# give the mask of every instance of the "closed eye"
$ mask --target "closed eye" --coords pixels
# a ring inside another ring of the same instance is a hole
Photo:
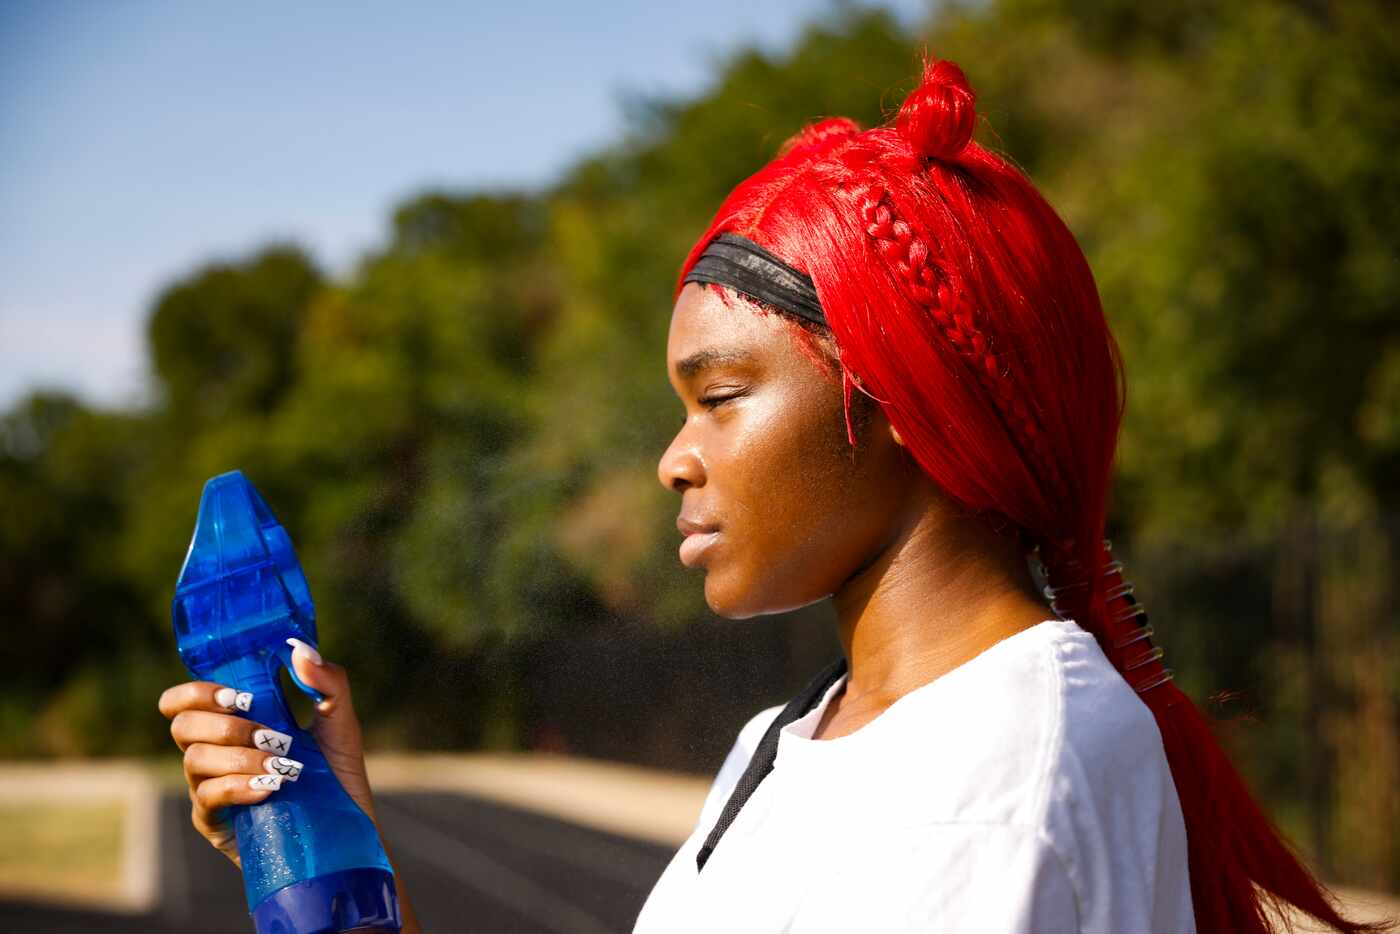
[[[710,410],[724,403],[746,394],[742,392],[721,396],[709,396],[698,398],[697,403]],[[687,420],[687,416],[682,416],[681,426],[684,427]]]

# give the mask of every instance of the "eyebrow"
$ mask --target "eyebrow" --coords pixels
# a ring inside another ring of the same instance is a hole
[[[677,363],[676,370],[682,380],[689,380],[702,371],[720,366],[754,362],[757,358],[749,351],[704,349],[691,354]]]

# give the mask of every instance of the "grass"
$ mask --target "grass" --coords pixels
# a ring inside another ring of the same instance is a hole
[[[88,900],[109,898],[120,891],[124,805],[119,801],[77,804],[40,802],[0,804],[0,896]]]

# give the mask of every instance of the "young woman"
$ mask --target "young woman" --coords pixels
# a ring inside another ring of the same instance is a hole
[[[637,934],[690,931],[1265,932],[1271,911],[1288,902],[1344,932],[1380,929],[1344,920],[1251,798],[1192,702],[1177,689],[1102,532],[1125,393],[1121,363],[1087,263],[1069,230],[1019,171],[973,141],[975,95],[956,64],[931,60],[893,123],[864,131],[842,117],[815,123],[786,143],[773,161],[733,191],[681,267],[668,342],[668,375],[686,410],[679,432],[659,462],[659,481],[681,495],[681,562],[704,569],[707,604],[728,619],[782,612],[831,597],[844,655],[789,704],[762,711],[745,725],[714,782],[694,831],[666,868],[637,919]],[[167,690],[160,704],[185,755],[196,829],[236,860],[221,808],[273,794],[247,786],[264,755],[249,741],[256,726],[224,712],[216,685],[191,683]],[[374,815],[344,670],[297,651],[298,675],[327,695],[316,724],[318,738],[351,794]],[[1051,604],[1036,589],[1029,561],[1040,562]]]
[[[708,605],[727,618],[783,611],[832,596],[845,657],[786,708],[762,711],[745,726],[714,784],[697,827],[665,872],[640,915],[637,931],[1156,931],[1249,932],[1269,930],[1266,909],[1288,901],[1343,931],[1365,929],[1341,918],[1253,801],[1191,701],[1176,688],[1103,535],[1113,458],[1125,397],[1122,368],[1087,262],[1068,229],[1020,171],[972,141],[975,95],[956,64],[926,60],[922,81],[890,125],[864,131],[841,117],[810,125],[729,196],[682,266],[669,340],[670,374],[688,415],[660,465],[661,481],[682,494],[683,561],[705,567]],[[1031,551],[1042,563],[1053,605],[1040,602],[1026,564]]]

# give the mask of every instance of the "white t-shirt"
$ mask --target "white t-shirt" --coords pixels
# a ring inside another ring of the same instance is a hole
[[[906,694],[854,733],[824,741],[811,738],[831,698],[847,681],[840,677],[809,714],[783,728],[774,764],[698,873],[695,857],[780,706],[761,711],[744,726],[708,794],[695,830],[670,861],[639,914],[633,934],[875,932],[1025,932],[1114,934],[1194,932],[1185,828],[1156,720],[1089,635],[1072,620],[1049,619],[1005,639],[950,672]]]

